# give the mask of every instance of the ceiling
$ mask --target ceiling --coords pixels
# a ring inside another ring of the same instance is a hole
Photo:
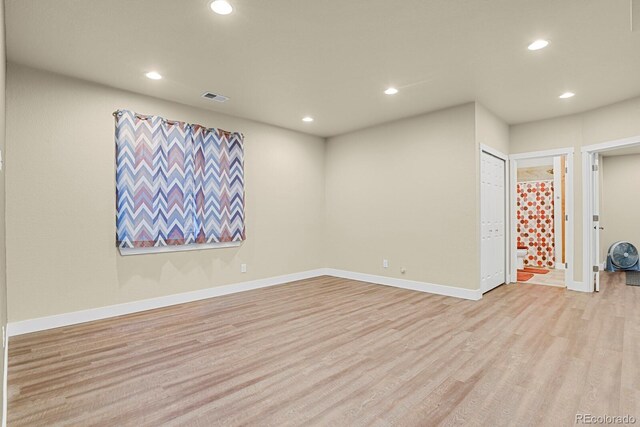
[[[629,0],[337,0],[230,0],[236,10],[228,17],[211,13],[206,0],[6,0],[8,60],[120,88],[322,136],[329,136],[474,100],[478,101],[512,124],[578,112],[640,95],[640,30],[631,31]],[[223,105],[200,98],[205,90],[231,97]],[[526,45],[538,38],[549,39],[550,46],[540,51],[529,52]],[[144,78],[144,72],[157,69],[165,78],[156,82]],[[397,86],[401,91],[392,97],[382,94],[387,86]],[[577,93],[573,99],[561,100],[557,96],[567,90]],[[302,123],[305,114],[315,117],[314,123]]]

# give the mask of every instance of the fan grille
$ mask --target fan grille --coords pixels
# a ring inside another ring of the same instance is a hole
[[[639,257],[638,252],[634,245],[628,242],[618,242],[613,244],[610,250],[611,263],[617,267],[623,269],[627,269],[635,266],[638,262]]]

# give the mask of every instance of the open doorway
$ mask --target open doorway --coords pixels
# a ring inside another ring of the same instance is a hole
[[[584,263],[585,268],[584,275],[588,291],[600,291],[601,286],[618,279],[630,285],[640,286],[640,263],[637,258],[640,248],[640,229],[637,225],[637,211],[640,207],[634,185],[640,181],[640,137],[626,139],[589,146],[583,148],[584,209],[583,229],[585,246]]]
[[[549,152],[525,153],[511,156],[511,241],[510,248],[512,281],[522,284],[565,287],[573,282],[572,260],[573,254],[572,212],[573,190],[571,169],[572,171],[573,150],[556,150]]]
[[[566,239],[566,228],[564,218],[566,214],[566,156],[525,159],[517,162],[516,205],[516,238],[517,282],[523,283],[565,287]]]

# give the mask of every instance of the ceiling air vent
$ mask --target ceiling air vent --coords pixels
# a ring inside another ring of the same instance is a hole
[[[211,93],[212,92],[206,92],[201,96],[204,98],[218,102],[222,103],[227,101],[230,99],[229,98],[223,95]]]

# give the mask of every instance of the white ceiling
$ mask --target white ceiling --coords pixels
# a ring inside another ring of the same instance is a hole
[[[232,0],[235,10],[230,16],[214,15],[208,7],[208,0],[6,0],[8,60],[142,93],[323,136],[328,136],[477,99],[511,124],[577,112],[640,95],[640,31],[631,32],[629,0]],[[222,93],[232,99],[221,105],[199,98],[204,91]],[[539,37],[551,41],[549,48],[531,53],[526,46]],[[142,74],[155,69],[166,77],[161,81],[149,81]],[[381,92],[390,84],[401,88],[400,94],[390,97]],[[577,97],[560,101],[557,96],[570,89]],[[313,115],[315,123],[301,123],[303,115]]]

